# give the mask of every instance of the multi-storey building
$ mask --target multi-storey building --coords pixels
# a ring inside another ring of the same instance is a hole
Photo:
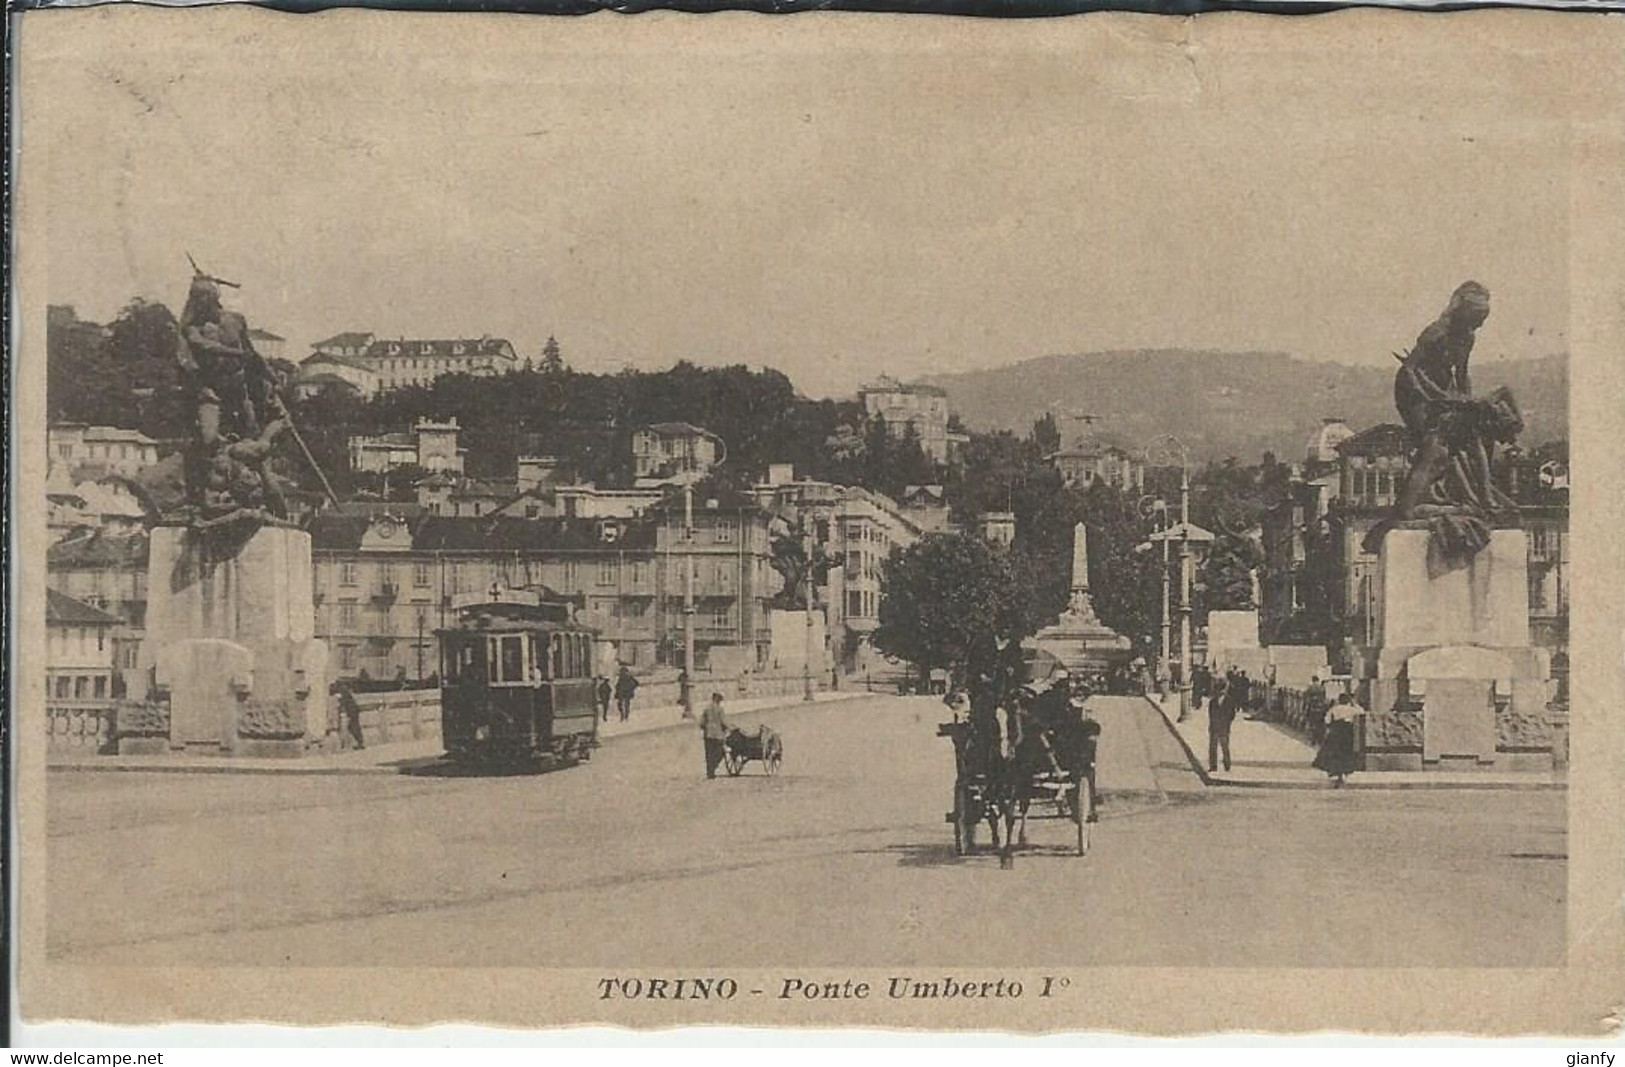
[[[455,373],[491,375],[517,369],[520,364],[512,344],[508,340],[486,336],[476,339],[381,339],[370,333],[349,332],[316,343],[313,354],[301,363],[308,370],[337,374],[340,365],[359,366],[376,377],[376,390],[388,390],[410,385],[427,385],[441,375]]]
[[[455,600],[492,588],[543,588],[577,601],[583,619],[596,627],[624,663],[640,668],[677,663],[683,647],[685,564],[694,557],[696,661],[702,668],[717,645],[743,647],[755,663],[764,662],[769,638],[765,604],[774,587],[767,559],[766,518],[757,508],[703,500],[695,506],[695,541],[684,539],[681,504],[636,521],[486,517],[318,515],[313,527],[318,636],[328,639],[333,670],[340,676],[426,677],[437,672],[435,630],[449,623]]]
[[[84,530],[47,548],[47,582],[50,589],[112,616],[118,626],[110,635],[117,647],[113,666],[122,669],[134,668],[138,660],[146,618],[148,538],[144,531],[122,536],[95,530]]]
[[[415,466],[429,472],[463,473],[466,449],[458,447],[459,425],[454,417],[443,421],[424,418],[416,420],[411,432],[349,437],[348,442],[351,470],[357,472],[383,473],[398,467]]]
[[[1099,482],[1127,492],[1139,493],[1144,491],[1145,467],[1143,460],[1127,449],[1093,435],[1086,435],[1067,447],[1050,454],[1046,459],[1062,476],[1066,483],[1087,488]]]
[[[158,461],[158,442],[135,430],[75,423],[56,423],[47,427],[48,471],[53,473],[59,470],[73,472],[87,467],[127,477],[133,476]]]
[[[514,502],[520,494],[516,482],[476,479],[449,472],[439,472],[419,481],[416,486],[418,504],[428,514],[451,518],[456,517],[485,517],[495,515]]]
[[[118,694],[114,679],[119,650],[116,635],[121,621],[104,611],[48,588],[46,611],[46,647],[47,697],[54,704],[70,703],[83,707],[109,703]]]
[[[921,384],[905,384],[888,375],[882,375],[874,383],[865,385],[858,394],[868,417],[881,420],[891,436],[902,437],[912,428],[925,454],[938,466],[950,462],[969,437],[949,429],[950,414],[947,393],[938,387]]]
[[[909,547],[928,533],[907,510],[884,495],[859,487],[846,487],[818,481],[796,481],[789,465],[775,465],[769,472],[768,481],[753,488],[752,494],[760,505],[774,514],[794,518],[797,528],[811,530],[816,548],[836,561],[825,584],[816,591],[829,635],[832,659],[848,671],[859,670],[875,656],[868,637],[879,625],[882,565],[893,550]]]
[[[354,357],[328,352],[316,352],[301,362],[299,374],[291,385],[294,393],[303,399],[331,390],[352,390],[361,397],[371,397],[379,391],[379,376],[374,370]]]
[[[718,458],[717,438],[702,428],[683,422],[669,422],[650,425],[634,432],[631,437],[633,472],[637,479],[649,481],[672,481],[688,476],[702,476],[714,466]]]

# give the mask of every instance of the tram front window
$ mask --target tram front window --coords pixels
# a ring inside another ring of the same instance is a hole
[[[526,681],[523,666],[523,645],[521,636],[512,636],[493,639],[492,683],[520,683]]]

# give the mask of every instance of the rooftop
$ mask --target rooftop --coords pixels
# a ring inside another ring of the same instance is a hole
[[[685,422],[678,421],[652,424],[644,428],[647,431],[666,436],[710,436],[709,432],[701,428]]]
[[[95,531],[82,536],[71,536],[47,547],[47,563],[49,568],[129,567],[145,568],[148,556],[148,538],[145,532],[123,535]]]
[[[946,398],[948,394],[945,390],[939,387],[923,383],[906,384],[888,375],[883,375],[874,382],[860,387],[860,395],[872,393],[903,393],[942,397]]]
[[[1387,423],[1374,426],[1348,437],[1335,446],[1340,455],[1376,456],[1403,455],[1405,451],[1405,431],[1402,425]]]
[[[369,373],[374,373],[373,369],[355,358],[317,351],[301,360],[301,366],[307,366],[317,363],[325,363],[349,367]]]
[[[451,517],[418,514],[407,519],[413,552],[461,551],[510,552],[601,549],[652,549],[655,543],[654,526],[634,520],[553,518],[533,519],[499,516]],[[319,513],[310,525],[314,550],[339,551],[358,551],[372,520],[366,515]],[[613,538],[604,536],[607,525],[616,529]]]
[[[374,334],[367,332],[343,332],[327,339],[314,343],[313,348],[338,347],[357,347],[369,345],[374,340]]]
[[[53,626],[113,626],[121,624],[121,620],[90,605],[48,588],[47,593],[47,624]]]
[[[516,360],[510,342],[503,338],[482,337],[467,339],[374,339],[367,346],[364,358],[374,360],[396,357],[471,358],[487,355],[497,355]]]

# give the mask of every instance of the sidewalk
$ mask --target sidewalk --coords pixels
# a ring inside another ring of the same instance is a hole
[[[314,776],[331,775],[398,774],[436,762],[445,752],[440,738],[391,743],[357,750],[284,759],[202,755],[113,756],[88,754],[52,753],[47,756],[47,770],[56,771],[273,774]],[[613,738],[682,726],[697,728],[697,720],[683,720],[679,704],[640,708],[634,700],[630,721],[622,725],[612,705],[610,723],[600,723],[599,739],[607,745]],[[800,694],[733,700],[725,705],[730,720],[763,711],[805,706]],[[815,693],[816,704],[868,696],[860,689]]]
[[[1184,722],[1178,722],[1178,695],[1162,703],[1148,696],[1186,749],[1194,769],[1207,785],[1292,789],[1329,789],[1329,778],[1311,765],[1317,750],[1296,733],[1274,723],[1239,717],[1232,724],[1230,749],[1234,758],[1231,770],[1207,770],[1208,726],[1206,711],[1192,711]],[[1380,771],[1356,772],[1346,779],[1344,789],[1442,789],[1561,790],[1567,788],[1566,775],[1487,770],[1460,772],[1430,771]]]

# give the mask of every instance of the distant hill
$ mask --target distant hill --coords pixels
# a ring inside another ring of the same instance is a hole
[[[1382,368],[1299,360],[1283,353],[1174,350],[1139,350],[1042,357],[1003,367],[922,379],[948,391],[952,408],[974,430],[1008,429],[1024,435],[1047,410],[1054,412],[1067,441],[1083,427],[1062,417],[1067,413],[1091,413],[1102,417],[1093,429],[1127,444],[1143,444],[1160,433],[1176,431],[1199,461],[1233,456],[1252,464],[1268,449],[1284,460],[1300,460],[1311,432],[1327,417],[1343,417],[1356,431],[1377,423],[1398,421],[1393,404],[1393,372],[1397,364]],[[1566,354],[1536,359],[1481,362],[1474,365],[1474,388],[1480,395],[1503,384],[1511,387],[1525,413],[1527,428],[1520,441],[1527,447],[1567,435],[1568,360]]]

